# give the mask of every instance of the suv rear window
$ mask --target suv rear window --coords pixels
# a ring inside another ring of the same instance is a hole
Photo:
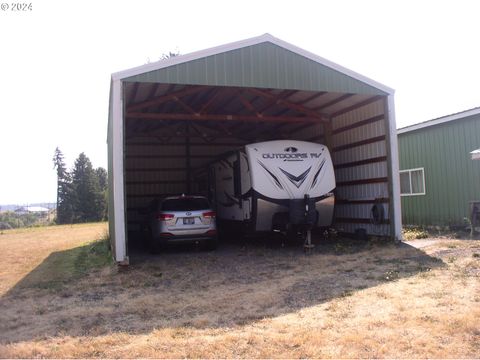
[[[207,199],[203,198],[181,198],[179,199],[171,199],[165,200],[162,204],[162,211],[188,211],[203,210],[211,208],[210,207]]]

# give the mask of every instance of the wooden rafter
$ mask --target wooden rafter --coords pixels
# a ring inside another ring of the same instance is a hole
[[[191,114],[195,114],[196,112],[196,111],[179,98],[177,97],[172,98],[183,108],[187,111],[191,113]]]
[[[214,102],[218,100],[218,98],[223,96],[223,92],[219,89],[216,89],[214,93],[210,98],[202,107],[198,112],[198,113],[203,114],[207,113],[210,109]]]
[[[212,87],[202,92],[197,93],[191,96],[190,100],[188,102],[191,107],[196,111],[194,112],[200,112],[200,109],[207,100],[211,98],[211,96],[215,93],[216,89]]]
[[[224,96],[231,90],[227,89],[226,89],[223,91],[224,95],[222,99],[223,101],[219,103],[216,109],[213,110],[216,111],[219,109],[221,109],[225,108],[236,99],[234,96],[229,96],[231,97]]]
[[[167,139],[169,140],[175,138],[179,139],[183,139],[185,135],[179,134],[180,135],[175,134],[171,134],[151,133],[134,133],[136,134],[131,134],[127,136],[127,140],[136,139],[143,139],[141,138],[150,139],[157,139],[163,142],[167,142],[163,139]],[[220,135],[216,137],[216,140],[223,139],[238,139],[238,137],[232,136]],[[197,135],[190,135],[190,138],[205,140],[204,137]]]
[[[297,92],[296,90],[285,90],[280,93],[276,95],[272,94],[269,94],[273,96],[274,97],[269,98],[268,102],[262,107],[256,111],[260,112],[258,113],[263,113],[275,105],[278,100],[282,100],[287,98]]]
[[[170,101],[174,100],[176,98],[180,98],[184,96],[193,94],[203,90],[207,87],[205,86],[196,86],[192,87],[188,87],[178,91],[168,94],[164,95],[136,104],[127,107],[127,111],[130,112],[136,111],[164,103]]]
[[[332,114],[332,117],[335,117],[360,108],[360,107],[368,105],[377,101],[384,97],[385,96],[379,95],[377,95],[353,105],[346,108],[340,110]]]
[[[237,95],[241,103],[251,112],[255,114],[259,115],[259,114],[255,108],[253,106],[250,101],[245,98],[240,90],[237,90]]]
[[[296,103],[296,104],[301,105],[303,105],[324,95],[328,93],[329,92],[319,92],[312,95],[301,101]]]

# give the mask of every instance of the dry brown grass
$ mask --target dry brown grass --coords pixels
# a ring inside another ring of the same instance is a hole
[[[0,251],[12,254],[2,259],[7,276],[0,278],[4,296],[0,299],[0,356],[5,357],[70,357],[236,358],[240,357],[259,358],[357,358],[362,357],[393,358],[478,358],[480,354],[480,257],[480,241],[441,240],[428,243],[420,250],[411,246],[331,244],[317,246],[312,256],[304,256],[299,248],[278,248],[223,246],[216,252],[172,251],[153,257],[146,257],[122,271],[107,266],[55,287],[36,287],[45,266],[46,254],[84,243],[84,229],[72,227],[68,239],[57,243],[47,234],[19,237],[13,242],[9,234],[0,236]],[[98,238],[94,233],[104,231],[100,224],[89,236]],[[43,256],[37,255],[37,247],[42,249]]]
[[[0,264],[0,296],[3,295],[19,281],[23,279],[45,260],[49,256],[53,253],[75,248],[81,245],[101,238],[107,230],[107,223],[96,223],[94,224],[70,225],[17,229],[0,231],[0,253],[2,257]]]

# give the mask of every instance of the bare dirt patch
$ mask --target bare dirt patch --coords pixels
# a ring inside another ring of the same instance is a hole
[[[253,245],[246,246],[224,245],[216,252],[196,251],[188,248],[168,251],[160,255],[140,257],[128,268],[120,271],[112,264],[92,270],[80,277],[57,279],[54,286],[39,286],[48,257],[28,271],[23,267],[18,267],[19,274],[7,277],[22,280],[1,282],[5,288],[0,304],[0,356],[5,357],[197,357],[252,357],[256,358],[341,357],[451,357],[474,358],[480,356],[480,294],[478,270],[480,266],[480,241],[440,240],[419,248],[405,244],[354,243],[343,241],[319,244],[312,255],[306,257],[299,247],[275,248]],[[24,250],[2,242],[0,235],[0,244],[5,252],[12,246],[25,259],[42,237],[24,241]],[[16,257],[12,256],[9,261],[16,262]]]

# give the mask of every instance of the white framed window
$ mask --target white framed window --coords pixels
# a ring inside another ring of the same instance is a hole
[[[425,187],[425,183],[424,168],[416,168],[414,169],[400,170],[400,184],[401,196],[409,196],[424,195],[426,194]]]

